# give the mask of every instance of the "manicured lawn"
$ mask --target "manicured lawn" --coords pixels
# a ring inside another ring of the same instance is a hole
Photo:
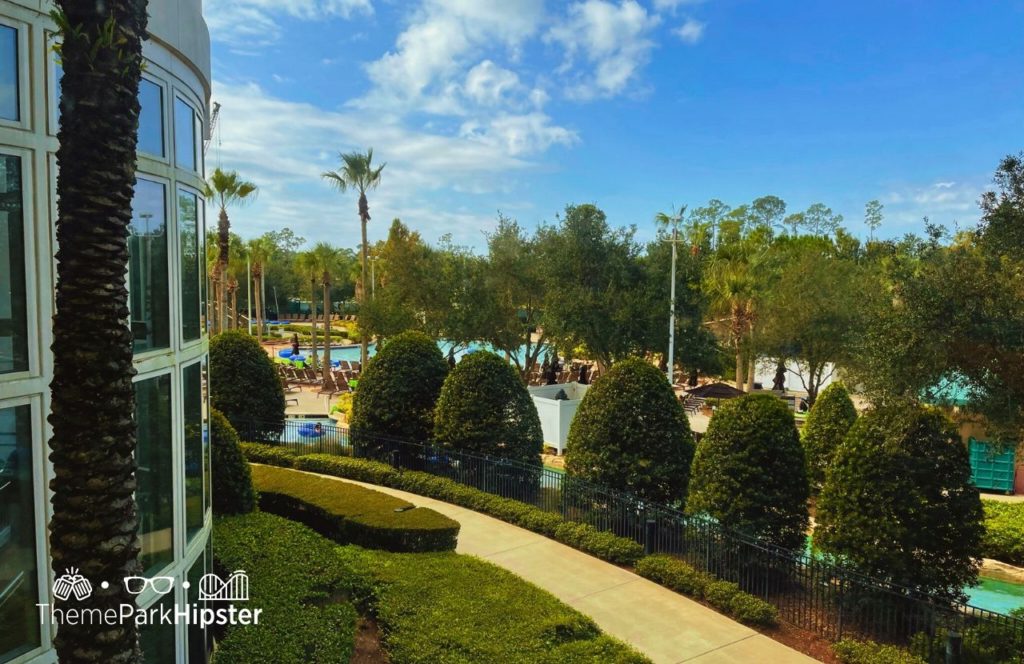
[[[259,627],[230,630],[216,654],[214,662],[348,662],[356,622],[352,605],[376,617],[391,664],[446,664],[486,662],[529,663],[640,663],[649,661],[622,644],[600,633],[594,622],[544,591],[485,561],[452,553],[390,553],[337,545],[300,524],[269,514],[259,513],[217,520],[214,535],[215,557],[220,568],[249,570],[252,597],[249,608],[270,607]]]

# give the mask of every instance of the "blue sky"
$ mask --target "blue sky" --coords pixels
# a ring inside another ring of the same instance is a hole
[[[864,236],[863,203],[876,197],[886,206],[882,237],[922,230],[921,218],[963,227],[977,222],[977,199],[1002,155],[1024,149],[1024,0],[757,1],[753,0],[446,0],[205,0],[213,45],[213,100],[222,103],[220,123],[206,165],[237,169],[262,187],[258,201],[232,215],[235,229],[247,237],[287,225],[304,237],[355,247],[359,241],[355,197],[332,192],[318,173],[337,166],[337,152],[373,146],[376,158],[387,162],[381,187],[371,195],[371,239],[381,238],[396,215],[432,241],[449,232],[457,243],[480,247],[499,210],[530,227],[549,221],[568,203],[595,202],[615,225],[636,224],[641,239],[651,236],[655,212],[717,198],[736,206],[766,194],[779,195],[794,212],[820,200],[845,216],[848,229]]]

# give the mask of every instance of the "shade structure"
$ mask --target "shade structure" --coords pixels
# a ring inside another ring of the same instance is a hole
[[[703,385],[687,391],[689,395],[706,399],[729,399],[744,396],[746,393],[725,383],[717,382]]]

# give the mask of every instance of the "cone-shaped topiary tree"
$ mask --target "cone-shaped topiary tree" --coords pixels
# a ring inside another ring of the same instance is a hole
[[[464,357],[449,374],[445,380],[437,403],[434,420],[434,440],[443,446],[456,450],[501,457],[540,466],[540,454],[543,442],[543,434],[537,410],[518,372],[506,361],[494,353],[477,351]]]
[[[826,469],[831,463],[836,450],[857,418],[857,413],[846,389],[841,383],[837,382],[828,386],[819,396],[811,409],[802,432],[802,441],[806,456],[809,479],[813,490],[818,491],[823,483]]]
[[[861,572],[915,589],[955,599],[963,598],[963,588],[977,579],[983,512],[977,489],[971,484],[968,454],[953,425],[943,413],[914,404],[896,404],[871,411],[857,420],[836,453],[818,502],[815,546],[854,564]]]
[[[687,513],[709,515],[727,527],[787,549],[798,550],[803,548],[808,524],[808,485],[804,455],[791,412],[784,402],[771,394],[752,394],[722,404],[711,419],[706,433],[698,445],[693,465],[690,496],[687,506]]]
[[[377,444],[383,436],[424,444],[432,438],[434,409],[448,370],[447,365],[436,343],[424,333],[407,331],[390,339],[370,361],[361,374],[353,400],[350,427],[350,437],[359,454],[374,456],[382,448]]]
[[[209,358],[210,366],[211,406],[220,411],[237,431],[242,432],[243,436],[256,438],[273,437],[281,431],[284,422],[285,402],[282,381],[272,360],[255,339],[242,331],[227,331],[213,337],[210,343]]]
[[[216,514],[223,515],[247,513],[256,510],[257,494],[253,486],[250,468],[241,450],[238,435],[224,415],[215,409],[210,409],[210,423],[213,509]]]
[[[619,490],[633,493],[645,499],[669,504],[684,503],[687,495],[694,445],[688,419],[666,378],[657,368],[640,359],[627,359],[617,363],[588,389],[571,425],[567,441],[566,470],[569,475]]]

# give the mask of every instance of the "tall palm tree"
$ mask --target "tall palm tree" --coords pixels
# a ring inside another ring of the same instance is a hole
[[[352,188],[359,192],[358,211],[361,223],[361,286],[359,298],[360,308],[365,304],[368,290],[366,286],[368,282],[368,263],[367,224],[370,218],[366,192],[377,187],[381,180],[381,175],[386,163],[374,168],[372,164],[373,149],[369,148],[365,154],[359,152],[343,153],[339,155],[343,166],[338,170],[325,172],[321,175],[343,193]],[[361,336],[361,364],[365,368],[368,358],[368,340],[365,334]]]
[[[56,311],[53,321],[53,368],[51,412],[52,512],[49,541],[53,572],[57,577],[71,569],[96,582],[91,596],[74,602],[74,608],[92,612],[118,611],[120,605],[134,605],[135,599],[117,579],[141,574],[137,508],[134,498],[136,479],[132,334],[127,321],[128,228],[131,223],[139,110],[138,93],[142,67],[142,39],[146,36],[147,12],[145,0],[107,0],[103,3],[58,0],[53,16],[60,34],[62,67],[57,191],[58,211],[56,226],[57,252]],[[90,621],[62,623],[53,640],[61,663],[125,663],[141,661],[137,626],[131,620],[112,625]],[[101,578],[114,582],[101,587]]]
[[[316,300],[317,281],[321,274],[317,255],[311,250],[300,252],[296,259],[296,268],[302,279],[307,279],[310,285],[310,294],[312,334],[312,340],[311,365],[313,369],[317,369],[317,350],[318,346],[317,339]]]
[[[260,237],[249,241],[246,247],[249,260],[251,265],[252,285],[254,296],[255,314],[258,341],[262,342],[262,328],[264,320],[263,312],[266,304],[262,302],[264,270],[271,259],[276,250],[276,246],[266,237]]]
[[[217,232],[219,253],[218,258],[218,265],[220,289],[217,294],[217,324],[214,331],[219,332],[224,330],[225,308],[224,292],[227,281],[226,275],[229,265],[230,241],[230,223],[227,211],[228,206],[240,206],[254,199],[258,193],[257,185],[242,179],[236,171],[227,171],[217,168],[209,178],[205,187],[205,196],[213,201],[219,208],[219,215]]]
[[[736,369],[736,388],[742,390],[748,373],[744,358],[753,328],[755,315],[756,275],[757,255],[752,253],[749,248],[738,243],[721,249],[713,259],[706,274],[705,287],[711,298],[712,309],[725,316],[729,324],[730,339],[735,353]]]
[[[330,293],[330,289],[332,282],[332,274],[337,271],[339,254],[338,250],[325,242],[318,242],[311,251],[315,258],[315,265],[319,272],[319,281],[323,291],[324,315],[324,350],[322,367],[324,382],[328,380],[331,367],[330,350],[332,326],[331,319],[332,311]]]

